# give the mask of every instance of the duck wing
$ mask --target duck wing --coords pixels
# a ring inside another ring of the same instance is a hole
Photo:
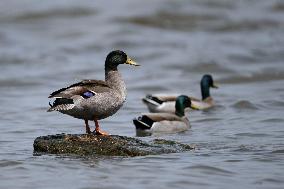
[[[156,123],[164,121],[175,121],[182,122],[183,120],[183,119],[179,117],[174,114],[164,113],[146,113],[144,114],[143,114],[137,118],[134,119],[133,122],[136,128],[136,129],[140,129],[145,130],[149,129]]]
[[[176,96],[172,96],[162,95],[163,96],[157,95],[153,95],[150,94],[146,95],[146,97],[142,98],[142,100],[146,105],[151,106],[159,106],[164,103],[167,102],[174,101],[176,100]]]
[[[164,102],[172,101],[176,101],[177,96],[175,95],[156,95],[155,97],[159,99]]]
[[[174,115],[176,114],[164,113],[148,113],[141,115],[147,117],[150,119],[154,122],[158,122],[166,120],[169,121],[182,121],[182,118],[181,117]]]
[[[49,103],[50,107],[47,112],[54,111],[58,111],[69,110],[75,107],[74,102],[72,97],[78,95],[86,99],[96,95],[98,93],[108,92],[111,88],[109,86],[105,81],[97,80],[83,80],[83,81],[73,84],[65,88],[60,89],[50,94],[49,98],[53,98],[57,99],[52,103],[53,104]]]
[[[96,93],[100,93],[107,92],[111,89],[109,85],[104,81],[100,80],[82,80],[82,81],[71,85],[65,88],[62,88],[50,94],[51,95],[47,98],[66,98],[68,99],[75,95],[79,95],[88,97],[91,95],[95,95]]]

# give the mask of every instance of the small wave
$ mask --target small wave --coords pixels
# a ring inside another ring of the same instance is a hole
[[[284,154],[284,149],[280,149],[282,150],[275,150],[270,153],[277,154]]]
[[[284,53],[283,50],[279,49],[275,50],[259,49],[255,49],[253,50],[247,54],[232,54],[228,55],[228,59],[237,63],[252,64],[257,64],[259,65],[260,63],[267,64],[267,62],[273,62],[282,61],[284,57]]]
[[[284,3],[278,2],[277,3],[276,2],[272,8],[272,11],[283,12],[284,12]]]
[[[180,13],[173,13],[165,11],[161,11],[156,14],[148,16],[141,16],[132,18],[125,20],[124,21],[139,25],[150,27],[160,28],[167,29],[175,30],[188,31],[201,27],[208,27],[213,21],[217,21],[218,19],[223,18],[216,15],[204,15]]]
[[[260,72],[255,72],[248,76],[240,75],[233,75],[229,77],[217,79],[219,83],[232,84],[246,83],[255,82],[274,81],[280,80],[284,80],[284,70],[269,69],[265,69]]]
[[[267,119],[261,120],[261,122],[274,123],[284,122],[284,119],[278,118],[271,118]],[[282,107],[283,107],[283,106],[282,105]]]
[[[197,166],[192,166],[186,167],[186,169],[193,170],[199,170],[205,173],[210,174],[228,175],[231,175],[235,173],[233,172],[223,169],[215,167],[203,165],[195,165]]]
[[[250,102],[250,101],[245,100],[241,100],[232,105],[233,108],[240,110],[258,110],[257,106]]]
[[[238,133],[234,135],[236,136],[240,136],[253,137],[266,137],[270,136],[270,135],[262,133]]]
[[[232,55],[228,55],[228,59],[232,61],[234,61],[240,63],[257,63],[255,62],[260,63],[257,60],[257,58],[251,55],[235,54],[230,54]]]
[[[235,152],[248,153],[256,155],[261,155],[265,154],[270,152],[270,146],[265,145],[251,144],[241,144],[243,145],[238,145],[234,147],[233,148],[232,146],[230,151]],[[254,158],[252,158],[253,160],[262,161],[266,161],[268,160],[261,157],[260,159],[258,156],[256,156],[256,158],[252,156]],[[265,140],[261,134],[259,137],[259,138]],[[266,139],[270,139],[268,138],[266,137]]]
[[[0,80],[0,88],[5,87],[20,87],[35,86],[39,86],[40,84],[39,82],[33,81],[25,81],[18,79],[20,80],[12,79],[8,79],[4,80]]]
[[[224,162],[233,162],[231,163],[237,162],[241,162],[245,160],[233,159],[231,160],[227,160]]]
[[[216,14],[211,13],[211,14],[205,13],[207,14],[198,14],[178,13],[174,13],[167,11],[163,10],[153,15],[145,16],[140,16],[123,20],[124,21],[139,25],[156,28],[160,28],[165,29],[182,31],[205,30],[215,32],[229,32],[248,31],[252,31],[269,28],[276,28],[283,27],[281,22],[271,19],[253,19],[249,20],[249,19],[240,20],[234,21],[236,20],[227,19],[225,15],[221,15],[220,13]]]
[[[14,166],[22,164],[22,162],[17,161],[5,160],[1,160],[0,163],[0,167],[5,167]]]
[[[231,151],[236,152],[251,152],[255,151],[254,147],[245,145],[241,145],[237,147],[233,150]]]
[[[268,104],[270,106],[283,108],[284,104],[284,101],[276,100],[265,100],[264,103]]]
[[[217,63],[217,62],[212,61],[210,62],[200,62],[196,64],[192,65],[188,64],[184,65],[180,64],[172,64],[166,65],[163,67],[170,69],[176,69],[181,70],[185,73],[203,73],[201,74],[208,73],[235,73],[234,71],[224,66]]]
[[[77,17],[87,16],[96,14],[96,11],[93,10],[88,8],[78,7],[73,7],[69,8],[62,8],[52,9],[41,11],[28,12],[18,15],[15,16],[11,18],[6,18],[10,21],[11,20],[15,22],[32,21],[36,21],[45,19],[49,19],[56,18],[56,19],[61,18],[69,18],[71,19]]]
[[[194,122],[200,123],[205,122],[209,122],[223,120],[220,118],[204,118],[206,119],[197,120]]]
[[[19,57],[18,57],[14,55],[12,56],[13,55],[9,55],[1,54],[0,57],[0,65],[7,65],[16,64],[14,65],[26,63],[32,61],[28,59],[27,58]],[[1,35],[0,37],[1,39]]]
[[[150,93],[155,93],[163,91],[168,91],[168,89],[162,86],[150,86],[142,85],[144,86],[140,85],[142,86],[132,86],[128,87],[129,89],[134,90],[146,92],[148,91]]]
[[[279,22],[272,20],[266,19],[268,20],[244,20],[236,21],[228,20],[226,21],[222,24],[216,26],[213,30],[217,32],[228,32],[247,31],[253,31],[268,28],[273,28],[282,27],[282,24]]]
[[[268,182],[271,183],[275,183],[280,184],[284,183],[283,179],[269,178],[264,178],[266,179],[262,179],[255,182],[255,184],[263,184]]]
[[[236,8],[236,5],[234,1],[213,1],[209,0],[207,1],[194,1],[195,4],[199,4],[203,6],[209,7],[210,9],[215,8],[219,9],[218,10],[222,9],[226,9],[230,10]]]

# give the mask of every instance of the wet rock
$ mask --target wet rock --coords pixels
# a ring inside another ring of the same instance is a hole
[[[154,155],[166,153],[175,153],[184,151],[188,151],[194,149],[194,147],[186,144],[179,143],[174,141],[170,141],[162,139],[155,139],[152,141],[147,142],[134,138],[123,136],[112,135],[108,136],[102,136],[82,134],[59,134],[55,135],[52,135],[37,137],[34,142],[34,154],[57,154],[87,156],[94,156],[98,155],[109,156],[135,156]]]

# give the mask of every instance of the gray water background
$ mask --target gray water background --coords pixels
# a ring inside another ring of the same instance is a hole
[[[113,1],[69,0],[52,0],[46,1],[24,0],[2,0],[0,4],[0,133],[0,188],[117,188],[187,188],[284,188],[284,108],[284,2],[280,0],[154,0],[150,1],[128,0]],[[33,156],[33,140],[38,136],[61,133],[84,133],[84,121],[54,112],[47,114],[48,102],[47,96],[53,91],[83,79],[104,79],[104,57],[113,49],[121,49],[142,65],[138,68],[123,65],[118,68],[123,75],[128,89],[127,101],[121,110],[113,116],[101,121],[102,128],[110,133],[135,137],[136,133],[132,121],[134,117],[147,110],[139,99],[148,93],[181,93],[200,97],[199,80],[204,73],[211,73],[221,88],[211,91],[218,106],[208,111],[195,111],[188,114],[192,127],[189,131],[177,134],[152,136],[141,139],[163,138],[196,145],[197,149],[190,152],[131,158],[106,158],[100,157],[95,159],[54,156]]]

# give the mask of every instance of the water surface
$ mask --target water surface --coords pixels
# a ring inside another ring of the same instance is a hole
[[[114,2],[94,1],[48,1],[39,3],[33,0],[5,0],[0,2],[0,107],[0,188],[138,188],[276,188],[283,188],[284,180],[284,120],[283,116],[284,94],[283,82],[284,78],[284,2],[275,0],[226,1],[222,0],[183,0],[173,1],[165,0],[143,1],[125,0]],[[84,133],[84,122],[58,113],[47,113],[48,103],[47,97],[52,91],[83,79],[104,79],[104,57],[113,49],[122,49],[143,66],[136,68],[121,65],[119,69],[123,75],[128,89],[127,101],[121,110],[113,116],[101,121],[102,128],[112,134],[131,136],[137,135],[131,122],[134,117],[147,110],[139,99],[148,93],[181,93],[200,97],[199,81],[204,73],[211,73],[219,84],[220,88],[211,92],[217,104],[215,108],[205,111],[190,112],[189,117],[192,127],[189,131],[177,134],[152,136],[146,138],[163,138],[196,145],[197,149],[191,152],[131,158],[102,158],[90,159],[50,156],[33,156],[33,140],[38,136],[60,133]]]

